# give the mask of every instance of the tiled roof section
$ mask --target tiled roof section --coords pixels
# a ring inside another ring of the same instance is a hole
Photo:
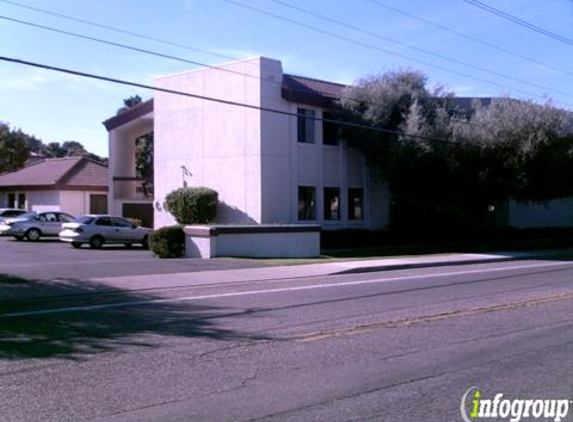
[[[284,74],[282,84],[282,97],[289,101],[312,105],[323,106],[327,105],[331,102],[340,98],[346,85],[306,77]]]
[[[84,159],[71,169],[69,173],[62,179],[62,183],[68,186],[107,186],[108,182],[108,169],[104,165],[88,159]]]
[[[84,157],[66,157],[60,158],[47,159],[29,164],[18,170],[11,172],[0,174],[0,187],[41,187],[45,188],[77,186],[97,186],[107,186],[107,169],[104,165],[91,161]],[[105,178],[101,178],[102,170],[86,164],[89,163],[102,168],[106,176]],[[85,167],[85,175],[79,175],[79,173],[83,173]],[[94,175],[94,180],[87,182]],[[64,179],[70,177],[70,181]]]
[[[112,117],[104,121],[103,124],[108,132],[127,123],[153,111],[154,109],[154,103],[153,98],[135,106],[120,114]]]

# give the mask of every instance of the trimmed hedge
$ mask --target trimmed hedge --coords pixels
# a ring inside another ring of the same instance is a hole
[[[174,217],[177,222],[182,225],[195,224],[207,224],[215,221],[218,201],[218,194],[215,190],[205,187],[185,187],[174,190],[166,196],[166,205],[167,209]]]
[[[185,254],[185,234],[182,226],[175,225],[173,226],[168,226],[160,228],[152,232],[149,238],[150,249],[160,258],[178,258]]]

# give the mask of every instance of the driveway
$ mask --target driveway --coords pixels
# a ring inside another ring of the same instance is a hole
[[[158,259],[152,252],[137,248],[127,249],[122,246],[108,246],[98,250],[93,250],[88,248],[74,249],[69,244],[54,240],[43,240],[37,243],[29,242],[19,242],[10,237],[0,237],[0,274],[9,274],[32,279],[46,279],[65,278],[82,279],[98,277],[107,277],[204,271],[257,267],[265,265],[250,261],[221,258],[209,260],[195,259]]]

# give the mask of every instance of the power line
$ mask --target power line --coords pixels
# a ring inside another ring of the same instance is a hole
[[[150,55],[162,58],[165,58],[189,64],[210,68],[224,72],[245,76],[260,80],[264,80],[275,83],[280,83],[275,80],[268,79],[231,69],[224,68],[196,61],[141,48],[128,45],[95,37],[85,35],[56,28],[31,22],[0,15],[0,19],[40,29],[95,42],[133,51]]]
[[[238,58],[191,46],[151,36],[108,25],[69,15],[54,12],[49,10],[31,6],[8,0],[0,0],[3,3],[49,15],[76,22],[103,29],[109,30],[114,32],[132,36],[138,38],[163,44],[179,48],[197,52],[230,60],[237,60]]]
[[[238,71],[219,67],[196,61],[190,60],[176,56],[169,55],[116,42],[102,39],[51,27],[21,20],[12,18],[6,16],[0,15],[0,19],[3,19],[12,22],[74,37],[100,43],[111,46],[130,50],[162,58],[165,58],[208,68],[229,73],[252,78],[278,84],[282,86],[282,82],[274,79],[263,78],[256,75],[252,75]],[[368,104],[372,101],[365,101],[347,97],[346,100],[358,103],[364,103]],[[295,88],[292,88],[293,91],[304,92]],[[461,120],[465,124],[471,125],[471,123]],[[357,86],[357,89],[361,90],[363,89]]]
[[[438,53],[403,42],[360,27],[337,20],[308,10],[303,8],[292,5],[282,0],[268,0],[294,10],[340,26],[345,27],[364,34],[401,46],[420,52],[473,69],[485,72],[510,80],[542,89],[573,98],[571,94],[531,82],[515,77],[503,74],[494,70],[471,64],[455,58]]]
[[[378,6],[410,18],[434,27],[455,35],[485,46],[498,51],[535,64],[545,67],[545,68],[557,71],[573,76],[573,72],[563,68],[549,64],[521,54],[514,51],[480,39],[461,32],[418,16],[409,13],[397,8],[383,3],[377,0],[366,0]]]
[[[488,12],[496,15],[504,19],[512,22],[516,24],[541,34],[559,41],[563,43],[568,45],[573,46],[573,40],[560,35],[550,31],[526,21],[508,13],[502,11],[477,0],[460,0],[471,5],[479,8]]]
[[[442,71],[482,82],[502,88],[513,90],[507,86],[493,81],[448,68],[419,59],[415,58],[374,45],[351,38],[323,29],[310,25],[273,13],[261,9],[256,7],[244,4],[234,0],[220,0],[279,20],[326,35],[358,45],[411,61],[442,70]],[[545,98],[541,95],[537,94],[520,89],[513,88],[514,91],[534,97]],[[573,98],[572,94],[563,93],[563,95]]]
[[[238,107],[292,117],[300,117],[300,114],[276,109],[233,101],[182,91],[154,86],[126,80],[79,71],[60,67],[3,56],[0,56],[0,61],[8,62],[81,77],[112,83],[176,95]],[[304,116],[315,121],[338,124],[337,125],[373,131],[381,133],[398,135],[413,138],[429,141],[460,146],[462,145],[456,142],[422,135],[414,134],[403,131],[384,128],[322,117],[316,117]]]

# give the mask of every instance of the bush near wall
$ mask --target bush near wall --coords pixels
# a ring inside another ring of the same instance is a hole
[[[160,228],[152,232],[149,238],[150,249],[160,258],[177,258],[183,256],[185,252],[185,234],[182,226],[178,225],[168,226]]]
[[[207,224],[215,221],[218,201],[218,194],[215,190],[205,187],[185,187],[174,190],[166,196],[166,205],[167,209],[173,216],[178,223],[183,225],[194,224]]]

